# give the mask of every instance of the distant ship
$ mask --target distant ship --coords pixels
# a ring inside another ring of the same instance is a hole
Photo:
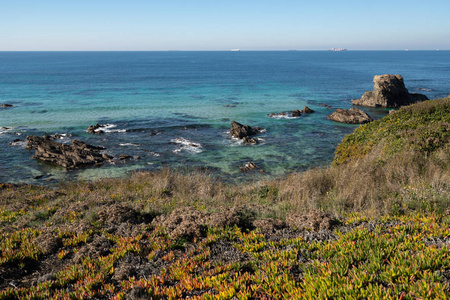
[[[347,51],[347,49],[345,48],[330,48],[329,51]]]
[[[229,51],[240,51],[240,49],[232,49]]]

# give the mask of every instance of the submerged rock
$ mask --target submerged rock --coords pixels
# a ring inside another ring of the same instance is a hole
[[[258,140],[254,138],[250,137],[246,136],[248,137],[244,137],[243,139],[243,143],[246,144],[258,144]]]
[[[403,76],[399,75],[386,74],[382,75],[377,75],[373,77],[374,86],[374,90],[365,92],[361,99],[351,100],[354,105],[373,107],[398,107],[411,104],[420,101],[429,100],[425,95],[416,93],[409,93],[404,84]]]
[[[251,161],[240,167],[241,172],[244,172],[258,170],[262,173],[264,173],[264,170],[262,169],[257,165],[253,162]]]
[[[133,156],[126,154],[120,154],[119,156],[119,160],[124,160],[133,158],[131,157]]]
[[[92,165],[101,165],[107,160],[101,152],[106,149],[102,147],[93,146],[77,140],[72,140],[72,145],[59,143],[52,140],[50,136],[46,135],[44,137],[34,136],[27,136],[27,142],[26,149],[31,150],[36,150],[35,154],[33,158],[65,167],[67,169],[74,169]]]
[[[337,109],[335,112],[328,116],[328,119],[338,122],[352,124],[362,124],[367,123],[373,121],[373,120],[367,113],[357,108],[353,107],[348,110],[342,109]]]
[[[243,125],[237,122],[233,121],[231,123],[230,135],[236,138],[242,139],[245,137],[251,136],[260,133],[261,129],[258,127],[252,127],[248,125]]]
[[[321,103],[319,103],[319,106],[325,107],[329,109],[331,109],[331,106],[327,104]]]

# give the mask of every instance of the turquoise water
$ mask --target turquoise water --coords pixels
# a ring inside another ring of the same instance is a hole
[[[350,99],[358,98],[367,90],[372,90],[372,76],[386,73],[401,74],[410,92],[422,92],[432,99],[447,96],[450,91],[450,51],[364,51],[330,52],[326,51],[242,52],[0,52],[0,103],[12,103],[14,108],[0,109],[0,127],[12,128],[0,131],[0,182],[23,182],[47,184],[46,178],[56,181],[117,176],[122,176],[131,171],[157,169],[162,167],[207,168],[215,174],[228,178],[252,178],[256,176],[278,176],[289,172],[326,164],[331,161],[335,147],[345,134],[352,132],[357,126],[335,123],[326,119],[333,110],[319,105],[323,103],[334,108],[350,108]],[[78,139],[107,147],[107,152],[115,156],[123,153],[141,156],[140,160],[131,160],[72,172],[31,159],[32,152],[24,149],[23,143],[9,144],[16,139],[23,139],[30,134],[57,134],[66,134],[61,142]],[[260,144],[253,146],[242,145],[227,134],[231,120],[263,128],[267,131],[260,135]],[[306,105],[315,110],[315,114],[302,116],[295,119],[270,119],[267,114],[301,109]],[[266,174],[242,175],[238,167],[249,161],[254,161],[266,170]],[[96,123],[112,125],[105,135],[91,135],[85,132],[88,126]],[[376,118],[382,117],[387,111],[380,109],[365,109]],[[33,177],[48,173],[52,175],[40,180]],[[188,143],[197,143],[199,147],[190,147]]]

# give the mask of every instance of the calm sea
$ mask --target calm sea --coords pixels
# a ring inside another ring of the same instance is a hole
[[[354,130],[357,126],[334,123],[326,118],[336,108],[350,108],[350,99],[359,98],[365,91],[373,88],[372,76],[386,73],[401,74],[410,92],[425,93],[430,99],[447,96],[450,92],[450,51],[352,51],[340,52],[318,51],[254,52],[231,52],[0,52],[0,103],[12,103],[14,108],[0,109],[0,127],[9,127],[0,131],[0,182],[23,182],[43,184],[65,180],[120,176],[139,170],[153,170],[164,167],[184,168],[208,168],[212,173],[229,178],[275,176],[329,163],[332,159],[335,147],[344,136]],[[72,172],[34,160],[21,142],[9,144],[16,139],[24,139],[30,135],[62,134],[61,143],[76,139],[107,147],[107,152],[117,157],[121,154],[130,154],[142,158]],[[258,145],[248,146],[230,138],[227,133],[231,120],[265,129]],[[296,118],[268,118],[268,114],[302,109],[306,105],[317,113]],[[241,174],[239,167],[251,160],[266,170],[265,175]],[[91,135],[85,132],[88,126],[96,123],[109,125],[104,135]],[[387,113],[382,109],[365,109],[377,119]],[[333,109],[319,105],[327,104]]]

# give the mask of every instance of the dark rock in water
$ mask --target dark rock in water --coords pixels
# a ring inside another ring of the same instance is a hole
[[[4,127],[6,126],[0,128],[0,129],[5,130],[13,129],[10,127]]]
[[[35,154],[33,158],[65,167],[67,169],[74,169],[92,165],[102,165],[106,160],[101,152],[106,149],[102,147],[93,146],[77,140],[72,140],[72,145],[59,143],[52,141],[50,136],[47,135],[43,137],[35,136],[27,136],[27,142],[26,149],[32,150],[36,150]]]
[[[246,137],[258,134],[261,130],[260,128],[256,127],[252,127],[248,125],[243,125],[237,122],[233,121],[231,123],[230,135],[231,135],[236,138],[242,139]]]
[[[429,100],[424,94],[409,93],[404,84],[403,76],[399,75],[385,74],[383,75],[377,75],[373,77],[374,86],[374,90],[365,92],[361,99],[352,100],[352,104],[356,105],[374,107],[398,107],[411,104],[420,101]]]
[[[409,94],[412,102],[413,103],[429,100],[429,98],[425,95],[418,93],[411,93]]]
[[[319,103],[319,106],[325,107],[329,109],[331,109],[331,106],[327,104],[321,103]]]
[[[9,107],[13,107],[13,105],[12,104],[4,103],[0,105],[0,107],[6,108]]]
[[[258,144],[258,140],[254,138],[250,137],[246,136],[248,137],[244,137],[243,139],[243,143],[246,144]]]
[[[373,121],[373,119],[367,114],[363,111],[357,108],[353,107],[348,110],[342,109],[337,109],[335,112],[328,116],[328,119],[338,122],[352,124],[362,124],[367,123]]]
[[[296,111],[295,109],[292,113],[292,117],[297,117],[301,116],[301,111],[300,111],[296,109]]]
[[[245,166],[240,167],[241,172],[244,172],[256,170],[260,170],[261,173],[264,173],[264,170],[263,170],[257,165],[253,162],[249,162],[244,165]]]
[[[106,160],[110,160],[114,158],[113,156],[106,153],[102,153],[102,157]]]
[[[152,132],[151,130],[150,136],[154,136],[162,134],[163,132],[159,130],[153,130]]]
[[[102,134],[105,132],[99,128],[102,128],[106,126],[98,124],[97,124],[95,125],[90,125],[86,131],[87,132],[91,134]]]
[[[17,139],[13,140],[13,141],[9,143],[9,146],[15,146],[22,145],[25,141],[21,139]]]
[[[127,154],[120,154],[119,157],[120,160],[124,160],[132,158],[132,156]]]
[[[315,111],[306,106],[305,106],[303,110],[302,109],[301,113],[314,113]]]

